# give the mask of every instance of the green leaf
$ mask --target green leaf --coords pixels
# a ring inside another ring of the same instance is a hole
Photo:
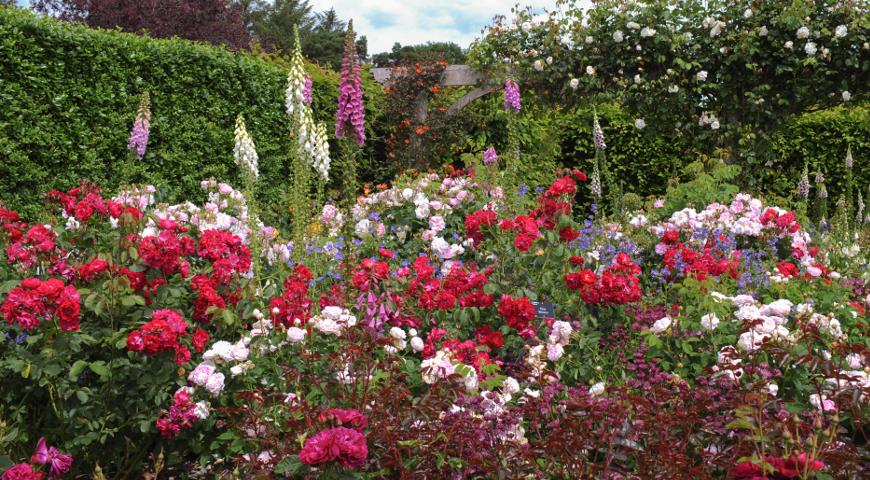
[[[80,402],[84,404],[88,402],[89,398],[88,393],[83,390],[77,390],[76,392],[76,396]]]
[[[109,368],[106,365],[104,361],[97,361],[90,364],[89,367],[91,371],[100,376],[103,381],[107,380],[109,376],[110,372]]]
[[[78,360],[71,366],[68,377],[70,381],[77,381],[78,377],[84,368],[88,366],[88,362],[82,360]]]
[[[274,473],[292,476],[298,475],[306,466],[300,461],[298,456],[294,455],[283,458],[274,468]]]

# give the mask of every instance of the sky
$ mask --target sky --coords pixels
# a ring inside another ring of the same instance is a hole
[[[518,2],[524,6],[529,5],[541,13],[545,9],[554,9],[557,0],[309,0],[315,11],[324,11],[334,7],[339,17],[343,19],[353,18],[355,29],[360,35],[367,35],[369,54],[389,51],[396,41],[406,46],[429,42],[452,41],[465,48],[480,34],[481,29],[489,25],[496,14],[510,15],[510,9]],[[20,5],[27,5],[29,0],[15,0]]]
[[[490,24],[493,16],[500,14],[509,15],[511,7],[518,1],[523,5],[528,5],[540,10],[544,8],[553,9],[557,0],[309,0],[315,11],[322,11],[334,7],[339,17],[343,19],[353,18],[356,33],[367,36],[369,54],[390,51],[395,41],[407,46],[428,42],[453,41],[465,49],[480,33],[481,29]]]

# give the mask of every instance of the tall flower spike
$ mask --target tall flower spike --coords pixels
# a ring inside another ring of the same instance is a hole
[[[810,186],[808,174],[808,166],[805,162],[801,178],[798,184],[798,193],[799,197],[805,200],[808,199],[809,195]]]
[[[150,110],[150,96],[147,91],[142,93],[134,124],[131,130],[128,144],[128,148],[136,155],[137,160],[141,160],[144,156],[147,147],[149,136],[151,111]]]
[[[356,57],[355,38],[351,19],[348,24],[344,47],[344,53],[339,90],[338,107],[336,117],[336,137],[344,137],[351,134],[358,145],[362,146],[365,140],[365,122],[360,67]]]
[[[498,156],[496,151],[494,147],[489,147],[483,154],[483,161],[484,165],[495,165],[498,161]]]
[[[604,137],[603,131],[600,126],[597,114],[594,114],[593,127],[593,142],[596,148],[600,150],[606,149],[606,145]]]
[[[864,219],[864,212],[865,206],[862,193],[859,190],[858,195],[857,202],[856,223],[861,223]]]
[[[288,115],[293,116],[301,115],[302,111],[306,104],[306,98],[305,91],[308,78],[305,73],[304,66],[304,59],[302,55],[298,32],[298,28],[294,26],[294,35],[295,47],[291,57],[290,67],[290,71],[288,75],[288,86],[285,95],[285,101],[286,111]]]
[[[853,158],[850,144],[847,149],[847,154],[845,160],[845,168],[849,170],[853,169]]]
[[[326,133],[326,128],[322,123],[314,124],[310,108],[304,108],[300,117],[298,142],[301,156],[307,159],[311,166],[322,176],[324,180],[328,179],[330,164],[328,140]]]
[[[255,180],[259,177],[258,167],[258,156],[253,141],[246,130],[243,114],[239,114],[236,121],[235,134],[234,156],[236,164],[242,169],[250,173]]]
[[[504,101],[504,107],[508,110],[513,110],[517,113],[519,113],[521,109],[521,98],[518,84],[509,78],[505,80]]]

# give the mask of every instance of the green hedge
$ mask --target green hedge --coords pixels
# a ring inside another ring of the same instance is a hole
[[[125,183],[146,182],[159,186],[165,201],[202,198],[199,181],[211,177],[237,184],[238,177],[232,154],[234,119],[243,112],[260,157],[261,178],[258,194],[270,220],[281,222],[284,195],[289,188],[290,142],[284,105],[287,71],[285,61],[259,54],[241,54],[204,44],[175,39],[161,40],[114,31],[96,30],[36,16],[27,10],[0,6],[0,201],[34,219],[42,207],[41,195],[50,188],[72,188],[83,178],[112,189]],[[135,161],[126,146],[141,91],[150,91],[153,111],[148,152],[142,161]],[[314,82],[315,112],[331,129],[339,75],[310,66]],[[367,93],[379,92],[368,84]]]
[[[756,161],[741,164],[743,171],[738,180],[741,186],[751,192],[784,197],[794,195],[805,160],[812,173],[820,168],[828,180],[826,186],[834,200],[844,191],[846,175],[844,163],[847,147],[851,144],[854,160],[853,174],[856,187],[866,193],[870,178],[870,105],[865,104],[847,108],[837,108],[805,114],[781,129],[771,140],[768,151],[762,153]],[[689,152],[679,141],[646,134],[634,128],[632,118],[616,107],[604,105],[598,111],[607,142],[607,162],[615,177],[623,181],[625,191],[638,193],[643,196],[664,193],[669,180],[680,175],[685,165],[697,159],[697,155]],[[592,108],[579,108],[571,111],[557,114],[557,134],[560,146],[559,162],[565,165],[591,169],[591,158],[595,155],[592,140]]]

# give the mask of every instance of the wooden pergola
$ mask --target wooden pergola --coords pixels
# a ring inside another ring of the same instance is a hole
[[[439,85],[447,87],[466,86],[473,86],[477,87],[456,101],[447,111],[448,116],[454,115],[475,100],[497,90],[497,86],[490,84],[486,76],[473,70],[467,65],[448,65],[442,73]],[[424,123],[428,116],[428,106],[429,94],[428,89],[420,92],[414,103],[414,120],[418,123]],[[401,75],[398,69],[390,68],[372,68],[371,71],[376,81],[383,85],[389,85],[394,75]]]

